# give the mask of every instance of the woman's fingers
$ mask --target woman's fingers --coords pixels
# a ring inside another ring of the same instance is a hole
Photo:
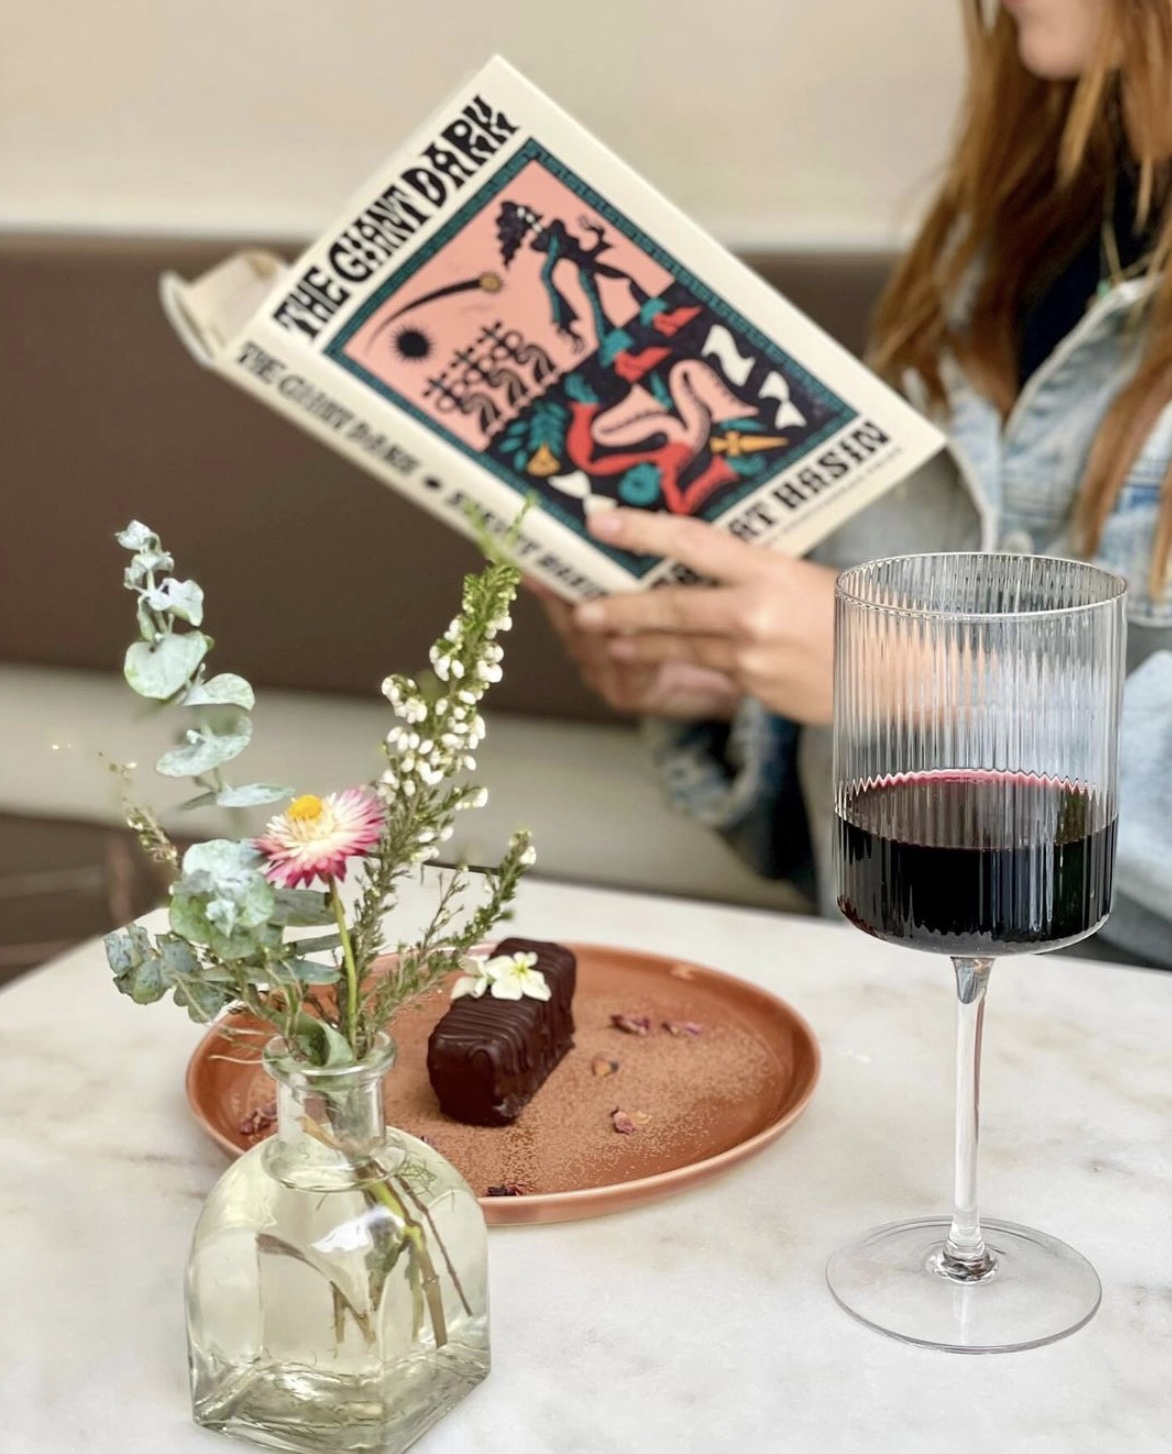
[[[589,529],[596,538],[636,553],[663,557],[678,561],[701,575],[730,583],[749,581],[766,569],[768,557],[761,547],[740,540],[700,520],[662,512],[620,509],[595,512],[589,519]]]
[[[614,638],[608,645],[610,659],[627,667],[648,666],[673,662],[684,662],[709,669],[735,680],[738,666],[736,646],[728,639],[714,636],[659,633]]]
[[[726,588],[668,587],[637,594],[627,593],[585,603],[573,612],[573,624],[583,632],[599,634],[661,632],[715,635],[734,635],[738,628],[738,604],[734,592]]]

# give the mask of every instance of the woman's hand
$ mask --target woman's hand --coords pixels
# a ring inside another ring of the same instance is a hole
[[[642,593],[620,594],[578,606],[561,633],[590,681],[610,700],[617,682],[632,683],[631,694],[653,696],[668,689],[667,669],[708,673],[704,680],[728,682],[732,696],[749,695],[779,714],[803,723],[826,724],[832,720],[834,596],[836,571],[739,540],[701,521],[664,514],[617,509],[593,515],[590,529],[599,539],[627,550],[675,559],[717,583],[712,586],[666,587]],[[628,709],[654,711],[654,706],[635,706]]]
[[[723,674],[681,660],[648,665],[628,664],[611,659],[606,637],[576,627],[573,607],[529,581],[528,586],[540,599],[548,619],[588,685],[616,711],[686,720],[732,720],[742,697],[740,690]]]

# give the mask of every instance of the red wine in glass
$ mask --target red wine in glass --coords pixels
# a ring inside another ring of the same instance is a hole
[[[983,1015],[990,975],[996,958],[1075,944],[1103,924],[1110,910],[1118,793],[1118,731],[1126,642],[1126,582],[1085,562],[1005,554],[966,553],[907,556],[865,563],[841,573],[836,588],[834,726],[835,867],[838,907],[855,926],[890,943],[951,957],[956,987],[956,1125],[951,1216],[927,1215],[883,1224],[835,1251],[827,1266],[827,1283],[842,1306],[861,1322],[904,1341],[962,1352],[1006,1351],[1039,1346],[1072,1333],[1094,1315],[1102,1291],[1087,1258],[1048,1232],[978,1214],[977,1167]],[[1020,994],[1045,1001],[1036,971],[1019,977]],[[924,1079],[915,1092],[933,1102],[941,1087]],[[924,991],[908,986],[902,994],[920,1012]],[[891,967],[893,995],[899,974],[896,955]]]
[[[936,952],[972,957],[1034,951],[1072,943],[1096,929],[1109,912],[1114,855],[1115,819],[1106,820],[1098,799],[1068,782],[1022,773],[948,770],[892,776],[846,793],[838,816],[839,908],[854,925],[877,937]]]

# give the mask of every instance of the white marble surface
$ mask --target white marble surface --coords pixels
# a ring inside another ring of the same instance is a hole
[[[491,1237],[495,1367],[492,1377],[418,1446],[423,1454],[709,1454],[1151,1454],[1172,1449],[1172,1133],[1172,976],[1063,959],[1008,960],[995,971],[986,1030],[982,1204],[986,1212],[1047,1228],[1087,1253],[1103,1277],[1104,1305],[1089,1327],[1054,1346],[1013,1355],[966,1357],[913,1349],[865,1330],[837,1309],[823,1283],[824,1260],[836,1244],[873,1223],[944,1207],[951,1181],[952,979],[943,962],[880,945],[842,925],[533,882],[522,891],[517,932],[646,948],[710,963],[780,992],[810,1019],[824,1051],[823,1079],[805,1116],[766,1153],[708,1187],[638,1211],[575,1224],[496,1230]],[[114,993],[99,946],[88,945],[0,995],[0,1438],[2,1454],[206,1454],[229,1445],[189,1423],[181,1314],[181,1270],[200,1201],[225,1163],[192,1122],[183,1099],[183,1064],[199,1033],[169,1004],[140,1009]]]

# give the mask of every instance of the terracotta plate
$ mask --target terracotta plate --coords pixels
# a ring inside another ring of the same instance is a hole
[[[394,1125],[427,1139],[459,1169],[479,1195],[488,1222],[495,1224],[550,1222],[595,1216],[645,1203],[705,1181],[767,1146],[801,1114],[814,1090],[820,1067],[819,1048],[807,1023],[783,1001],[744,981],[700,965],[618,948],[573,943],[578,960],[575,1045],[513,1125],[502,1128],[468,1127],[450,1120],[439,1111],[426,1072],[426,1038],[449,1001],[442,990],[397,1016],[390,1027],[399,1047],[399,1062],[387,1081],[388,1118]],[[217,1026],[200,1042],[189,1065],[186,1090],[195,1114],[209,1134],[232,1156],[269,1134],[248,1130],[249,1118],[273,1105],[273,1085],[258,1062],[242,1061],[240,1046],[224,1044]],[[626,1033],[610,1023],[614,1014],[650,1020],[649,1034]],[[638,1129],[624,1134],[615,1129],[614,1111],[624,1111]],[[488,1188],[514,1186],[523,1194],[488,1196]],[[597,1075],[596,1061],[618,1063],[611,1074]]]

